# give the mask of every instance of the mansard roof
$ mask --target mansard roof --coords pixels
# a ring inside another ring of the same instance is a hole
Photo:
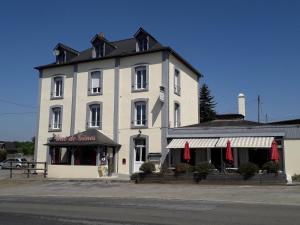
[[[69,50],[77,53],[77,55],[65,63],[61,64],[52,63],[36,67],[34,69],[40,70],[48,68],[57,67],[66,65],[70,65],[78,63],[108,59],[110,58],[123,57],[150,53],[162,51],[167,51],[172,54],[177,58],[190,69],[199,76],[202,76],[200,72],[197,70],[183,58],[171,48],[167,46],[164,46],[160,43],[152,36],[142,28],[138,28],[140,29],[135,33],[136,36],[139,32],[143,32],[148,35],[155,42],[150,46],[148,51],[138,52],[136,50],[136,40],[135,36],[132,38],[116,41],[109,41],[106,39],[104,40],[115,48],[103,57],[99,58],[93,58],[93,47],[87,49],[79,52],[67,46],[60,43],[57,46],[59,45],[69,49]],[[96,37],[96,34],[92,40],[99,37]]]

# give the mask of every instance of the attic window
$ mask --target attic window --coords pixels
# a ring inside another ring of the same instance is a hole
[[[57,64],[61,64],[66,62],[66,51],[65,51],[61,49],[60,50],[56,49],[55,52],[56,58],[56,62]]]
[[[140,37],[137,41],[137,51],[139,52],[143,51],[147,51],[148,49],[149,44],[148,46],[148,40],[147,36],[142,36],[144,37]]]
[[[94,58],[104,57],[105,55],[105,44],[103,41],[102,43],[98,43],[98,44],[94,46],[94,52],[93,54]]]

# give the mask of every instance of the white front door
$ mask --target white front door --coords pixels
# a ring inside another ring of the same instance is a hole
[[[138,172],[140,168],[141,165],[145,162],[146,158],[146,150],[145,139],[137,139],[135,140],[134,157],[134,172]]]

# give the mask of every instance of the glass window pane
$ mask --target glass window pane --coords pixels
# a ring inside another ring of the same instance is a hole
[[[143,147],[141,149],[142,152],[141,153],[142,157],[141,158],[142,161],[146,161],[146,149],[147,148]]]
[[[135,149],[136,156],[135,154],[135,161],[140,161],[140,150],[137,146]]]

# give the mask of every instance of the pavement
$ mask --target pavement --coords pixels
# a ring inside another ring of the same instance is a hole
[[[0,184],[0,224],[9,225],[45,224],[43,225],[62,224],[68,225],[75,224],[93,224],[113,225],[125,224],[132,225],[155,224],[159,225],[168,224],[199,224],[203,225],[234,224],[250,225],[255,224],[299,224],[300,218],[300,186],[251,186],[223,185],[175,184],[139,184],[120,182],[113,182],[109,180],[96,181],[39,180],[1,179]]]

